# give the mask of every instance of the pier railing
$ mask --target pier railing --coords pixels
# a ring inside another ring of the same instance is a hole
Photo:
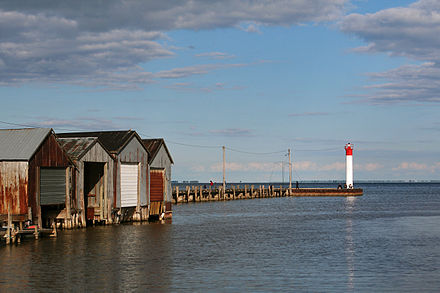
[[[187,186],[183,188],[178,186],[173,187],[173,203],[203,202],[211,201],[232,200],[249,199],[260,198],[267,198],[293,196],[299,197],[302,196],[359,196],[363,195],[363,189],[347,189],[325,188],[284,188],[281,186],[277,187],[273,185],[235,185],[231,187],[223,190],[221,186],[216,188],[199,186]]]

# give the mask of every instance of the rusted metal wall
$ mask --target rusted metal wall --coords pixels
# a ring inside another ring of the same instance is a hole
[[[32,209],[33,220],[37,220],[37,211],[39,207],[39,203],[37,203],[37,188],[39,185],[37,173],[37,168],[44,167],[61,167],[65,168],[71,166],[71,162],[61,147],[52,133],[44,140],[36,152],[32,157],[29,162],[28,179],[28,192],[29,200],[28,204]],[[73,191],[71,194],[75,194]]]
[[[171,166],[172,164],[164,145],[161,145],[160,149],[156,155],[151,163],[150,167],[153,168],[161,168],[165,169],[165,180],[164,201],[167,202],[171,202],[172,200],[171,174]]]
[[[156,202],[158,201],[163,202],[164,200],[164,189],[165,185],[164,174],[164,170],[162,169],[151,169],[150,172],[150,202]]]
[[[148,157],[148,153],[145,149],[142,143],[135,137],[133,137],[120,153],[117,159],[117,171],[114,175],[116,184],[116,207],[120,208],[121,202],[121,195],[120,191],[121,181],[120,167],[121,163],[139,163],[140,167],[139,182],[139,188],[140,206],[147,206],[149,203],[149,184],[148,180],[149,176]]]
[[[27,214],[28,200],[28,162],[18,161],[2,161],[0,164],[0,213],[3,217],[8,214],[8,204],[11,203],[11,212],[13,216],[22,216],[24,221]]]

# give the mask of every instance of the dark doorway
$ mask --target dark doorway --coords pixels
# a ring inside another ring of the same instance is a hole
[[[105,163],[85,162],[84,165],[84,206],[86,213],[86,217],[87,225],[90,225],[102,220],[103,207],[104,199],[104,169]]]

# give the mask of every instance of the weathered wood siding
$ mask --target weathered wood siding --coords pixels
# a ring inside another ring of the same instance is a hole
[[[16,161],[2,161],[0,164],[0,213],[3,217],[8,214],[8,204],[11,203],[11,211],[14,216],[27,214],[28,204],[28,162]]]
[[[163,144],[154,159],[151,163],[151,168],[161,168],[165,169],[165,188],[164,201],[167,202],[171,202],[172,200],[171,174],[171,162],[167,152],[164,147]]]
[[[99,143],[96,143],[81,159],[77,164],[78,169],[76,173],[76,205],[79,209],[83,210],[85,206],[84,203],[84,162],[92,162],[105,163],[105,169],[104,173],[106,176],[106,198],[107,200],[104,207],[105,209],[104,216],[107,220],[111,215],[111,207],[113,206],[114,192],[114,161],[112,157],[107,153]],[[86,211],[84,211],[82,220],[85,221],[85,215]]]
[[[136,137],[133,137],[120,153],[117,159],[117,173],[115,174],[116,178],[116,207],[120,209],[121,203],[121,176],[120,167],[121,163],[138,163],[140,172],[139,177],[139,183],[138,187],[139,193],[139,206],[147,206],[149,203],[149,184],[148,180],[149,176],[148,158],[148,154],[143,145]]]
[[[39,181],[37,169],[41,167],[55,167],[66,168],[71,166],[71,162],[61,147],[58,143],[54,135],[51,133],[44,141],[40,146],[29,162],[28,177],[28,195],[29,199],[28,203],[32,210],[33,219],[36,220],[37,212],[39,208],[39,204],[37,201]]]

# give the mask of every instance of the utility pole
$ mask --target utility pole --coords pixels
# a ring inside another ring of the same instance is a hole
[[[282,184],[284,184],[284,161],[281,161],[282,176]]]
[[[225,184],[226,186],[225,181],[225,146],[222,146],[223,154],[223,189],[222,187],[223,193],[223,198],[225,198]]]
[[[289,196],[291,195],[292,181],[292,172],[291,155],[291,151],[292,150],[288,149],[289,163],[289,192]]]

